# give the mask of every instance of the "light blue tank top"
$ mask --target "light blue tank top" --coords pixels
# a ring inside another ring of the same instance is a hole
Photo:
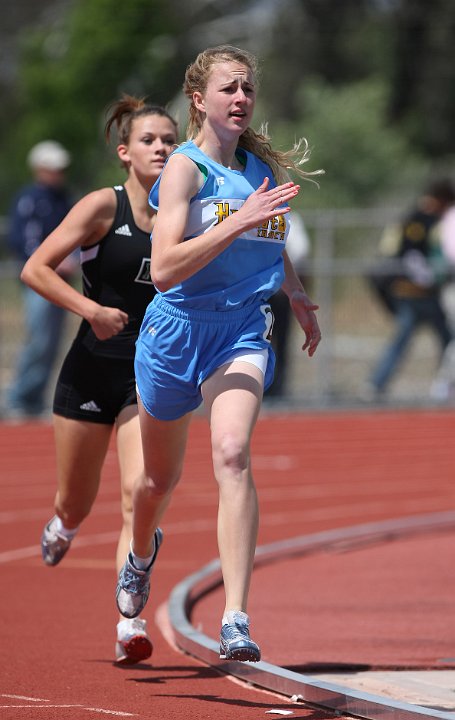
[[[246,232],[237,238],[222,252],[206,266],[189,278],[161,294],[167,301],[180,307],[220,311],[239,309],[246,305],[266,302],[281,286],[284,276],[282,255],[289,229],[288,214],[276,216],[262,225]],[[192,142],[186,142],[173,152],[185,154],[198,165],[206,178],[202,187],[191,200],[188,220],[185,232],[185,240],[201,235],[219,223],[230,214],[239,210],[249,195],[257,189],[267,175],[270,180],[270,187],[276,186],[270,167],[248,151],[239,148],[238,152],[244,165],[243,171],[231,170],[217,163],[206,155]],[[159,178],[150,192],[149,202],[157,210],[160,179]]]

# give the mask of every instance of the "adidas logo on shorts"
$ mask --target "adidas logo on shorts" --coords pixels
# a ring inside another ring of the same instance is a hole
[[[101,408],[99,408],[95,401],[90,401],[80,405],[80,409],[93,412],[101,412]]]

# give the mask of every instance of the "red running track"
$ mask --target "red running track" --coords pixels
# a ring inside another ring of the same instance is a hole
[[[45,568],[40,561],[38,543],[42,527],[50,516],[55,485],[52,428],[46,424],[0,425],[1,468],[0,475],[0,550],[2,638],[2,669],[0,685],[0,716],[5,719],[85,720],[96,717],[187,718],[259,718],[272,709],[293,709],[292,717],[322,720],[333,716],[325,710],[292,705],[285,699],[234,682],[177,651],[156,627],[156,614],[178,582],[217,556],[215,529],[217,490],[211,474],[208,432],[204,419],[194,418],[184,475],[164,522],[165,540],[153,578],[152,593],[146,613],[156,646],[151,663],[122,669],[112,664],[116,624],[114,550],[119,523],[118,473],[114,451],[109,454],[97,503],[68,556],[58,568]],[[271,415],[260,418],[254,438],[254,470],[261,503],[260,545],[332,528],[453,509],[455,504],[453,427],[455,412],[408,412]],[[359,549],[353,554],[309,557],[262,567],[254,573],[250,614],[279,611],[279,635],[269,634],[261,619],[257,626],[265,660],[308,670],[308,663],[334,664],[371,662],[348,640],[358,634],[352,627],[352,617],[381,636],[381,608],[390,603],[391,584],[374,586],[373,561],[358,560],[357,584],[349,595],[341,581],[361,553],[380,552],[374,562],[382,562],[406,588],[406,574],[422,555],[422,567],[429,562],[423,537],[412,548],[401,541],[399,554],[390,548]],[[199,621],[215,632],[223,598],[216,593],[198,608]],[[340,599],[340,615],[319,623],[323,608],[316,587],[331,601]],[[446,586],[454,581],[446,569],[448,537],[440,535],[440,583]],[[413,634],[405,612],[398,613],[397,632],[406,638]],[[386,665],[411,661],[396,654],[397,647],[385,647]],[[293,643],[297,614],[306,629],[301,636],[308,649]],[[339,636],[339,623],[347,601],[356,608],[344,616],[345,635]],[[314,589],[314,596],[294,590],[297,581]],[[446,647],[433,648],[432,658],[444,657]],[[426,595],[429,601],[442,595],[436,586]],[[158,624],[163,625],[163,612],[158,613]]]

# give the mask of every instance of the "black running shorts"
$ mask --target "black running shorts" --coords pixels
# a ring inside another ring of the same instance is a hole
[[[121,410],[126,407],[137,403],[133,358],[123,359],[93,355],[80,342],[75,341],[68,352],[59,375],[54,397],[53,412],[57,415],[72,419],[110,425],[114,424]]]

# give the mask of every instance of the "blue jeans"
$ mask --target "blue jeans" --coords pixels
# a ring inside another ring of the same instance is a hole
[[[371,378],[373,384],[379,392],[385,389],[387,384],[398,367],[405,354],[412,336],[421,324],[428,324],[438,336],[442,352],[453,338],[447,322],[446,316],[437,295],[423,298],[393,298],[395,313],[395,318],[397,326],[396,332],[391,342],[379,362]]]
[[[59,351],[65,323],[66,311],[43,298],[32,290],[26,287],[23,294],[24,304],[25,336],[24,345],[20,353],[14,381],[7,393],[7,403],[9,408],[18,410],[31,415],[38,415],[46,408],[46,392],[49,380]]]

